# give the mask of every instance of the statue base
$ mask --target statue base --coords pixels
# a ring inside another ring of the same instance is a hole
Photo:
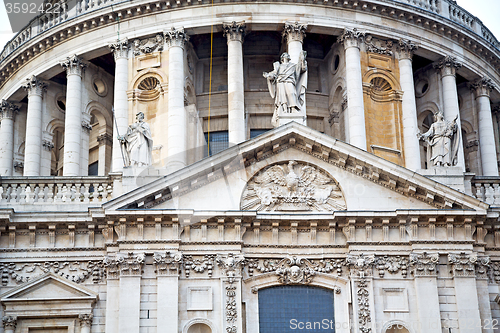
[[[305,112],[298,112],[294,113],[283,113],[279,115],[278,120],[278,127],[294,121],[302,125],[307,126],[307,118]]]
[[[432,167],[434,168],[422,169],[417,169],[416,172],[421,175],[457,190],[464,193],[471,195],[472,193],[471,185],[471,181],[473,174],[468,173],[464,172],[462,167]]]

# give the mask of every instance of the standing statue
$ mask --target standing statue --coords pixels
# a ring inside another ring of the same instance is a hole
[[[454,166],[457,162],[458,145],[459,143],[457,131],[458,127],[456,123],[458,116],[452,121],[448,122],[445,121],[442,112],[438,112],[435,116],[435,121],[426,133],[422,134],[419,132],[417,135],[420,140],[425,140],[428,146],[427,153],[427,158],[428,166],[436,166],[440,167],[447,166]]]
[[[152,164],[152,151],[153,143],[152,136],[149,125],[144,120],[144,113],[140,112],[136,114],[136,122],[132,124],[128,127],[127,132],[124,136],[118,136],[119,142],[120,140],[125,166],[148,166]]]
[[[264,71],[263,76],[267,79],[269,91],[271,96],[275,101],[275,107],[272,120],[273,126],[277,127],[280,113],[289,113],[301,111],[305,101],[305,94],[307,87],[307,63],[305,59],[307,53],[304,51],[300,53],[298,64],[290,63],[291,57],[287,52],[283,53],[280,58],[281,63],[277,62],[273,63],[274,70],[268,73]]]

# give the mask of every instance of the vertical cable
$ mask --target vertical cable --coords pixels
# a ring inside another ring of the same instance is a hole
[[[208,125],[207,146],[208,156],[211,156],[210,151],[210,126],[211,108],[211,104],[212,82],[212,76],[213,54],[213,17],[214,19],[213,12],[213,4],[214,4],[213,0],[212,0],[211,5],[211,22],[210,43],[210,53],[209,74],[209,84],[208,117]]]

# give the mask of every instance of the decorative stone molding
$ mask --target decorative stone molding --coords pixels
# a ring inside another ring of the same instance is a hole
[[[172,26],[171,30],[165,30],[164,32],[164,36],[167,47],[171,47],[175,46],[183,48],[186,42],[189,41],[189,36],[185,33],[184,28],[176,29]]]
[[[105,256],[103,263],[107,270],[107,275],[108,279],[117,279],[121,276],[142,276],[142,266],[144,263],[145,255],[144,253],[136,254],[132,253],[124,254],[118,253],[115,257]]]
[[[143,39],[134,39],[134,48],[133,52],[134,56],[142,55],[152,53],[152,52],[163,51],[165,40],[163,34],[156,34],[156,36],[154,37]]]
[[[15,119],[15,115],[19,113],[19,108],[18,106],[3,99],[0,102],[0,119]]]
[[[227,42],[232,41],[236,41],[243,42],[243,38],[244,40],[246,26],[244,22],[238,22],[234,21],[230,23],[223,23],[222,30],[223,28],[223,35],[227,37]]]
[[[369,326],[371,322],[370,300],[369,299],[368,281],[365,278],[356,282],[358,288],[356,294],[357,294],[358,316],[359,329],[361,333],[370,333],[371,329]]]
[[[476,253],[467,254],[463,252],[459,254],[448,254],[448,261],[452,266],[452,270],[454,277],[475,277],[475,266],[478,259]]]
[[[93,318],[93,314],[80,314],[78,318],[79,318],[79,320],[81,327],[91,327],[92,325]]]
[[[179,275],[182,262],[182,253],[179,252],[173,253],[167,251],[166,253],[155,252],[153,255],[154,263],[156,267],[156,272],[157,276],[174,276]]]
[[[13,167],[14,165],[14,169],[17,171],[23,170],[24,168],[24,164],[23,162],[15,161]]]
[[[476,98],[482,96],[490,97],[490,93],[494,88],[495,87],[491,79],[487,77],[481,77],[483,78],[477,80],[471,84],[470,88],[474,93]]]
[[[342,111],[345,111],[346,110],[348,105],[348,101],[347,96],[344,96],[341,103],[341,107]]]
[[[407,277],[409,265],[409,260],[407,257],[397,256],[385,256],[381,257],[377,257],[376,260],[375,266],[378,271],[380,277],[384,277],[386,271],[392,274],[397,274],[395,273],[401,272],[403,279]]]
[[[209,277],[212,277],[214,265],[215,265],[215,255],[206,255],[199,259],[195,258],[191,255],[184,255],[183,258],[182,264],[184,268],[186,277],[187,279],[190,275],[191,270],[197,273],[203,273],[207,271]]]
[[[287,41],[288,44],[292,41],[298,41],[302,43],[304,38],[306,37],[307,24],[302,24],[298,22],[291,23],[286,21],[282,35]]]
[[[488,275],[490,267],[491,261],[490,257],[486,256],[482,256],[484,257],[478,257],[476,262],[475,265],[476,271],[475,269],[476,274],[476,278],[483,279],[488,279]]]
[[[4,316],[2,319],[4,330],[15,330],[17,325],[17,316]]]
[[[441,58],[438,62],[433,64],[434,68],[441,71],[441,76],[446,76],[450,75],[455,76],[456,70],[460,69],[462,67],[462,63],[458,62],[456,58],[457,57],[448,56],[444,56],[446,57]]]
[[[97,137],[97,140],[100,146],[101,145],[106,144],[111,145],[112,143],[112,135],[108,134],[109,133],[105,133],[100,135]]]
[[[82,127],[85,131],[89,133],[92,129],[92,126],[86,121],[82,121],[81,126],[82,124]]]
[[[352,276],[357,276],[361,278],[372,275],[372,269],[375,262],[375,257],[373,254],[365,256],[364,254],[354,255],[348,254],[346,259],[346,263],[349,267]]]
[[[488,274],[489,280],[490,282],[500,284],[500,262],[495,262],[491,261],[488,267]]]
[[[0,263],[0,271],[2,275],[1,285],[6,287],[9,283],[9,278],[18,284],[25,283],[43,274],[50,272],[57,274],[75,283],[81,283],[91,279],[93,283],[98,283],[104,280],[105,276],[103,261],[49,261],[45,261],[43,262],[36,262],[24,263],[20,262],[12,263]]]
[[[42,96],[43,92],[47,89],[47,84],[34,75],[29,78],[27,78],[25,84],[21,86],[27,91],[28,91],[28,96],[35,95]]]
[[[393,41],[391,40],[382,40],[374,37],[370,35],[366,35],[365,39],[365,43],[367,51],[372,53],[383,54],[381,55],[393,56]]]
[[[125,40],[117,40],[116,42],[108,44],[109,49],[110,49],[113,54],[115,61],[120,58],[122,58],[127,59],[128,57],[129,43],[127,38],[123,39]]]
[[[271,166],[262,170],[253,177],[248,183],[243,193],[241,204],[241,210],[286,211],[331,211],[346,210],[345,200],[336,180],[324,172],[304,163],[296,162],[292,160]]]
[[[362,41],[364,40],[366,34],[367,33],[358,31],[357,28],[349,29],[351,28],[345,28],[342,34],[337,40],[337,42],[344,45],[344,48],[355,47],[359,48]]]
[[[417,276],[436,276],[437,273],[436,266],[439,260],[439,253],[430,253],[425,252],[421,253],[410,253],[410,265],[412,266],[414,275]]]
[[[339,119],[340,115],[340,112],[334,111],[330,113],[329,119],[329,123],[330,125],[341,122],[340,121]]]
[[[479,144],[479,140],[475,139],[476,140],[471,140],[466,143],[465,146],[467,152],[479,151],[478,150]]]
[[[235,255],[230,252],[227,256],[223,256],[219,254],[214,258],[217,264],[222,270],[226,276],[230,279],[241,275],[241,269],[244,265],[245,259],[243,255]]]
[[[52,141],[47,140],[43,140],[42,145],[45,150],[50,151],[54,148],[54,143],[53,145]]]
[[[411,60],[413,56],[414,51],[418,50],[418,45],[417,45],[411,41],[410,40],[400,39],[398,43],[397,49],[399,54],[399,58],[402,59],[407,59]]]
[[[82,74],[87,65],[88,64],[84,63],[82,58],[79,58],[76,54],[74,55],[66,58],[66,60],[60,61],[60,65],[66,70],[68,76],[69,75],[77,75],[82,76]]]

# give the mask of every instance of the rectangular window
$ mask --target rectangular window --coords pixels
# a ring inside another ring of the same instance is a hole
[[[211,156],[218,153],[219,152],[228,148],[228,131],[214,131],[216,132],[205,133],[205,139],[208,144],[209,142],[209,147],[210,151],[208,152],[207,153],[208,146],[205,150],[204,156]]]

